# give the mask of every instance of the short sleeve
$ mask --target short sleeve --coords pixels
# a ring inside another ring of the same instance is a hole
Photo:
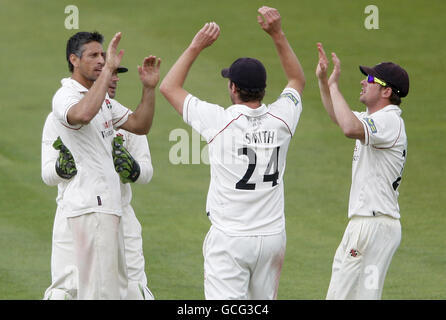
[[[280,95],[276,101],[270,105],[270,111],[274,116],[279,117],[285,122],[286,122],[292,134],[294,134],[296,128],[302,111],[302,103],[301,98],[299,94],[295,89],[291,88],[285,88]]]
[[[222,122],[225,118],[225,110],[223,107],[203,101],[189,94],[184,100],[183,109],[183,120],[194,129],[204,137],[208,142],[215,134]]]
[[[79,129],[83,125],[72,125],[68,123],[67,115],[70,108],[78,103],[84,97],[79,92],[73,89],[65,87],[61,87],[56,93],[53,98],[52,104],[52,108],[53,112],[55,118],[65,126],[72,129]]]
[[[112,105],[111,109],[112,113],[112,117],[113,125],[114,129],[116,130],[124,124],[128,119],[128,117],[131,113],[130,109],[129,109],[121,104],[117,101],[113,99],[108,99],[108,95],[106,99],[105,98],[105,103],[108,104],[108,102]]]
[[[371,145],[377,148],[388,148],[394,145],[398,139],[400,135],[401,131],[401,120],[394,114],[386,112],[380,112],[369,116],[365,116],[360,119],[363,123],[366,139],[365,137],[364,145]]]

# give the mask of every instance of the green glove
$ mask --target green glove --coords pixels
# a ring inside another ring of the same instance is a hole
[[[112,146],[112,152],[113,160],[116,172],[119,174],[122,183],[135,182],[138,178],[140,174],[140,167],[138,163],[130,154],[123,145],[123,140],[122,136],[117,136],[113,139]]]
[[[67,147],[63,143],[60,136],[54,141],[53,146],[55,149],[60,151],[55,166],[56,172],[61,178],[68,179],[72,178],[73,176],[77,174],[77,171],[74,159],[71,153]]]

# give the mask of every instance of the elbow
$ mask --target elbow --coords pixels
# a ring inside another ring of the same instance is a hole
[[[288,82],[287,87],[289,87],[293,88],[299,92],[301,95],[305,87],[306,81],[304,76],[302,76],[302,77],[291,80]]]
[[[165,81],[161,81],[163,82],[161,83],[159,89],[162,95],[167,98],[168,93],[169,89],[168,91],[168,86]]]
[[[50,174],[46,172],[42,172],[41,177],[46,186],[56,186],[58,184],[57,181],[56,182],[54,178],[52,178]]]
[[[360,134],[360,133],[356,128],[352,127],[348,127],[344,128],[341,129],[343,129],[343,133],[346,137],[351,139],[355,139],[359,138]]]
[[[153,168],[150,164],[148,173],[147,182],[145,183],[149,183],[152,179],[153,175]]]
[[[138,135],[147,135],[149,133],[151,125],[148,126],[139,128],[133,128],[135,129],[131,132]]]
[[[87,125],[91,122],[94,117],[94,114],[93,116],[87,113],[83,113],[75,116],[68,116],[68,123],[71,125]]]
[[[150,162],[141,161],[139,164],[140,166],[141,172],[139,177],[136,181],[136,183],[141,184],[146,184],[150,182],[153,176],[153,168]]]

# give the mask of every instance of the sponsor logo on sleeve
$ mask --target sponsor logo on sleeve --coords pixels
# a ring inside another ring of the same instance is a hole
[[[377,129],[374,123],[373,119],[369,118],[365,118],[366,122],[370,128],[371,132],[373,133],[377,133]]]
[[[284,97],[288,98],[293,102],[296,107],[299,102],[299,100],[292,94],[288,92],[286,93],[282,93],[280,97]]]

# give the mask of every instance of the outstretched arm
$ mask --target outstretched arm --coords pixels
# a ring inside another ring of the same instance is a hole
[[[316,70],[316,74],[318,81],[322,102],[325,108],[331,119],[334,123],[338,124],[333,108],[333,104],[331,98],[327,75],[328,65],[329,63],[322,45],[321,43],[317,43],[319,59]]]
[[[293,88],[302,94],[305,86],[305,78],[303,70],[298,59],[290,45],[281,27],[281,18],[277,9],[272,8],[265,6],[258,9],[259,15],[257,18],[258,22],[264,31],[268,33],[272,38],[278,53],[280,60],[288,81],[287,87]]]
[[[361,140],[363,142],[365,138],[364,128],[361,121],[356,117],[345,100],[339,88],[339,80],[341,69],[340,65],[340,61],[334,52],[332,55],[332,60],[334,64],[334,68],[332,74],[328,80],[328,84],[334,113],[337,123],[341,128],[345,136],[349,138]]]
[[[121,127],[121,128],[139,135],[144,135],[148,133],[151,127],[153,121],[155,106],[155,89],[159,81],[160,75],[160,69],[161,59],[151,55],[151,56],[144,58],[142,66],[138,66],[138,71],[143,88],[141,101],[135,111],[129,115],[128,119]]]
[[[169,71],[163,80],[160,86],[160,91],[181,116],[183,112],[183,103],[188,94],[188,93],[183,87],[187,75],[193,63],[202,51],[209,46],[213,44],[220,34],[220,27],[214,22],[206,23],[201,30],[197,33],[188,47],[179,58]]]

